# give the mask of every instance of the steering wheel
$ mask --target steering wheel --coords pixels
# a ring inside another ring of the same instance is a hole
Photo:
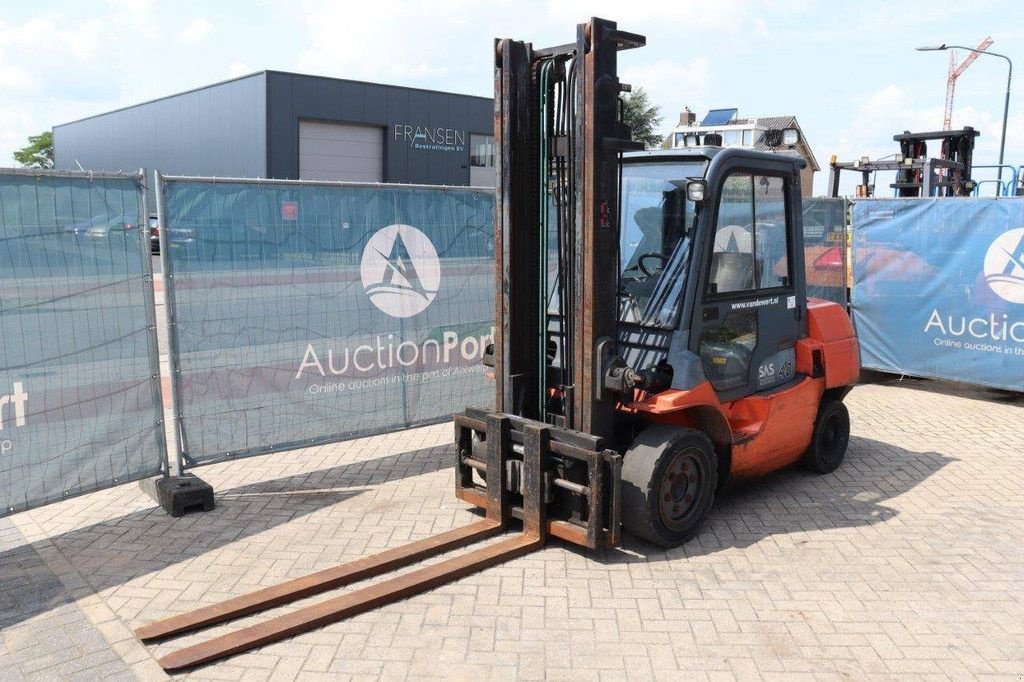
[[[636,262],[636,266],[642,273],[648,277],[651,277],[655,274],[644,266],[644,261],[649,258],[654,258],[658,259],[662,269],[669,259],[669,258],[663,254],[658,252],[648,252],[641,255]]]

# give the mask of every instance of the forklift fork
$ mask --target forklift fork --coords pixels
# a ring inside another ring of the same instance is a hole
[[[143,641],[160,640],[232,620],[402,568],[440,554],[478,542],[507,530],[513,518],[523,521],[521,532],[484,547],[199,643],[167,654],[158,663],[169,672],[194,667],[274,642],[413,596],[544,547],[549,535],[592,548],[618,544],[619,534],[618,486],[621,456],[601,448],[600,438],[508,415],[471,410],[455,416],[457,496],[486,510],[484,519],[457,529],[138,628],[135,634]],[[559,471],[575,462],[581,463],[575,481],[560,477]],[[473,457],[474,432],[485,445],[484,460]],[[473,470],[489,475],[486,485],[473,481]],[[571,516],[560,518],[561,509],[572,509]],[[577,503],[565,504],[566,495]]]

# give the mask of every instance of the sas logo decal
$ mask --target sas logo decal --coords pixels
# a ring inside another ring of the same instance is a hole
[[[382,228],[368,240],[362,256],[360,272],[364,289],[375,306],[392,317],[403,318],[414,316],[427,308],[437,295],[440,283],[440,263],[435,248],[427,236],[415,227],[403,224],[396,224]]]

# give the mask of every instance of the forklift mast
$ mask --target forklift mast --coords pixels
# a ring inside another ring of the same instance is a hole
[[[629,88],[617,80],[617,51],[645,45],[645,37],[618,30],[615,22],[595,18],[577,27],[576,43],[536,50],[530,43],[505,39],[495,42],[495,139],[498,175],[495,212],[496,286],[496,328],[493,351],[497,411],[599,436],[610,435],[617,395],[604,386],[605,368],[617,334],[619,160],[622,151],[643,148],[632,140],[620,117],[619,93]]]

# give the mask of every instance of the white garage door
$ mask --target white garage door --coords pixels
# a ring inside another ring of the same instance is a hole
[[[380,127],[305,121],[299,121],[299,179],[318,180],[383,182],[383,165],[384,129]]]

